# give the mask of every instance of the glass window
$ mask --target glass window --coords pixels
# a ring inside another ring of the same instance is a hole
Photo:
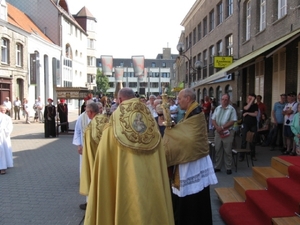
[[[156,66],[155,62],[152,62],[151,67],[156,67]]]
[[[209,60],[209,64],[212,64],[214,60],[213,59],[215,55],[215,47],[213,46],[212,45],[209,49],[209,53],[210,55]]]
[[[287,13],[287,0],[278,0],[278,19],[279,19],[286,15]]]
[[[266,0],[261,0],[260,3],[260,31],[264,30],[266,27]]]
[[[246,40],[249,40],[250,38],[251,20],[251,1],[248,1],[246,5]]]
[[[22,66],[23,50],[23,48],[21,44],[16,44],[16,65],[18,66]]]
[[[202,38],[201,34],[202,36],[202,29],[201,31],[202,27],[200,22],[198,25],[198,41]]]
[[[226,37],[226,44],[227,48],[226,51],[227,49],[226,55],[228,56],[232,56],[233,54],[233,37],[234,36],[230,35]]]
[[[213,30],[215,26],[214,11],[213,9],[209,14],[209,21],[210,19],[209,24],[209,31],[212,31]]]
[[[193,31],[193,44],[196,44],[196,37],[197,33],[196,32],[196,27]]]
[[[217,25],[221,24],[223,21],[223,4],[221,1],[217,6]]]
[[[227,0],[227,17],[231,16],[233,13],[233,0]]]
[[[4,63],[8,64],[9,54],[9,41],[7,39],[3,38],[2,37],[1,46],[1,62]]]
[[[203,20],[203,36],[206,36],[207,34],[207,18],[206,16]]]
[[[223,54],[222,55],[223,49],[222,41],[219,41],[217,44],[217,54],[218,56],[222,56]]]

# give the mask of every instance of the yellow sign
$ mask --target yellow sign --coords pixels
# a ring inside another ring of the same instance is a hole
[[[233,57],[231,56],[214,56],[214,67],[217,68],[224,68],[228,66],[233,63]]]

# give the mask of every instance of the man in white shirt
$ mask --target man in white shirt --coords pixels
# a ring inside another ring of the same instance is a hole
[[[39,95],[38,100],[36,103],[37,107],[38,118],[40,123],[42,123],[44,119],[43,117],[43,113],[44,105],[41,100],[41,98]]]
[[[20,120],[20,112],[21,104],[22,104],[18,97],[16,97],[16,100],[14,102],[14,114],[15,120],[16,120],[18,116],[18,120]]]
[[[6,97],[5,102],[4,100],[3,104],[6,108],[6,114],[9,116],[11,116],[11,112],[12,106],[11,101],[9,101],[9,97]]]

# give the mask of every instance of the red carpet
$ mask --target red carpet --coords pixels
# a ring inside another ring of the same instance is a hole
[[[290,156],[277,156],[280,158],[296,166],[300,167],[300,157]]]
[[[229,225],[261,225],[272,224],[272,218],[279,217],[288,217],[295,216],[295,212],[300,213],[299,202],[300,204],[300,157],[290,156],[281,156],[279,157],[295,165],[288,168],[289,177],[281,178],[268,178],[267,180],[268,190],[250,190],[246,191],[246,202],[230,203],[224,203],[220,208],[220,214],[225,223]]]

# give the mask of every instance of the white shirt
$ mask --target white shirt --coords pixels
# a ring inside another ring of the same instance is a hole
[[[3,104],[8,110],[11,110],[12,105],[10,101],[4,101]]]
[[[294,103],[287,103],[284,108],[283,111],[285,111],[291,109],[293,110],[293,113],[289,115],[285,115],[284,118],[284,125],[286,125],[290,126],[292,124],[294,115],[295,115],[296,112],[297,114],[297,106],[298,106],[297,102],[292,102]],[[290,122],[288,124],[286,123],[289,119]]]
[[[87,115],[86,112],[83,112],[78,118],[75,125],[73,140],[72,144],[76,145],[77,146],[83,146],[83,138],[84,132],[86,127],[90,121],[90,120]]]
[[[13,158],[11,146],[11,142],[10,135],[13,129],[13,124],[11,119],[8,115],[1,113],[0,114],[0,170],[5,169],[6,169],[9,167],[13,167]]]
[[[14,102],[14,106],[16,106],[20,107],[21,105],[21,101],[19,100],[15,100]]]

